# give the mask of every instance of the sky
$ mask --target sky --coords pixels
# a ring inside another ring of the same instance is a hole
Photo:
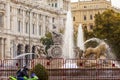
[[[120,8],[120,0],[111,0],[112,2],[112,6],[117,7],[115,8]],[[71,2],[77,2],[79,0],[71,0]]]

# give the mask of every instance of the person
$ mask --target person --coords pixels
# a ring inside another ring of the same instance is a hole
[[[29,70],[26,65],[24,66],[22,67],[24,68],[19,69],[17,72],[17,78],[26,77],[28,78],[29,77],[28,72]],[[21,79],[20,78],[20,80],[21,80]]]
[[[33,80],[38,80],[38,78],[35,73],[32,72],[31,77]]]

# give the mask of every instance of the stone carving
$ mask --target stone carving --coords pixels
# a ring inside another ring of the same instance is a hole
[[[48,52],[50,57],[51,56],[53,58],[60,58],[62,55],[62,49],[60,45],[53,45],[49,50]]]
[[[54,31],[53,33],[52,31],[52,38],[55,45],[61,45],[62,43],[62,35],[61,34]]]
[[[46,58],[47,54],[46,55],[44,46],[38,46],[37,49],[38,53],[40,56],[41,57]]]
[[[106,56],[106,54],[105,54],[107,50],[107,45],[105,43],[101,43],[96,47],[94,48],[90,47],[85,50],[84,57],[87,58],[92,54],[94,54],[95,59],[97,59],[101,57],[102,56]]]

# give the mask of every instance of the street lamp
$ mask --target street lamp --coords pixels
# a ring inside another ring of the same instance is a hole
[[[29,12],[29,54],[30,52],[30,42],[31,38],[30,33],[31,35],[30,31],[31,29],[30,28],[31,24],[30,23],[31,23],[30,14],[32,10],[33,9],[38,7],[40,5],[36,5],[38,6],[33,6],[35,7],[31,8],[27,11]]]
[[[30,52],[30,29],[31,31],[30,26],[30,20],[31,22],[30,17],[30,13],[32,10],[33,9],[29,9],[29,54]]]

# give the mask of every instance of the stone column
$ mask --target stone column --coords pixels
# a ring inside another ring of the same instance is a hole
[[[4,59],[4,47],[3,42],[3,38],[0,38],[0,59]]]
[[[23,22],[22,27],[23,25],[23,31],[22,29],[23,33],[22,31],[23,36],[25,33],[25,11],[23,9]]]
[[[10,4],[9,0],[8,0],[6,4],[6,23],[7,21],[6,25],[6,29],[8,29],[9,31],[10,27]]]
[[[32,35],[32,12],[30,10],[30,15],[29,20],[30,20],[29,22],[30,26],[29,24],[30,32],[30,38]]]
[[[4,41],[4,46],[5,44],[4,48],[5,46],[5,57],[6,59],[11,57],[10,52],[10,37],[8,36]]]
[[[49,26],[51,32],[53,29],[52,21],[52,17],[49,17]]]
[[[18,43],[15,41],[17,40],[13,40],[13,58],[17,56],[17,47]]]
[[[44,36],[46,32],[46,28],[45,21],[45,17],[46,16],[42,15],[43,19],[42,23],[42,27],[43,31],[42,29],[43,35],[41,36]]]
[[[15,34],[18,33],[18,28],[17,30],[18,25],[17,14],[17,8],[14,8],[14,15],[15,13],[14,18],[14,30]]]
[[[39,22],[39,18],[37,13],[37,18],[36,22],[37,20],[36,25],[36,36],[39,36],[39,24],[40,26]]]

